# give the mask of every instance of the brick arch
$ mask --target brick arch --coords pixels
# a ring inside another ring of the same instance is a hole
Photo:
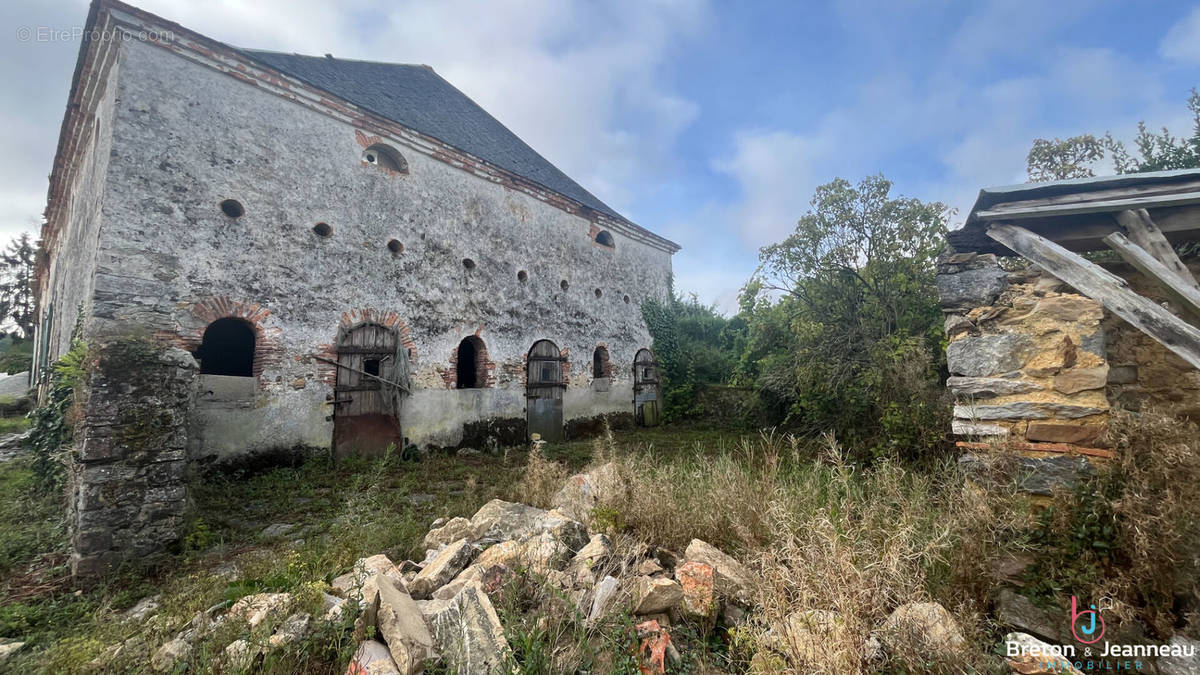
[[[477,357],[479,388],[493,388],[497,382],[496,374],[497,368],[496,362],[492,360],[488,351],[486,341],[482,336],[483,327],[481,325],[473,334],[461,336],[454,344],[449,356],[447,367],[437,369],[448,389],[457,389],[457,372],[459,344],[468,337],[475,337],[479,340]]]
[[[396,312],[364,308],[348,310],[340,316],[333,340],[329,343],[320,345],[318,351],[320,356],[335,361],[337,360],[336,334],[346,332],[362,325],[371,324],[381,325],[396,331],[399,341],[408,351],[410,368],[415,370],[418,357],[418,353],[408,325]],[[337,380],[337,367],[327,362],[316,362],[317,379],[333,387]]]
[[[257,303],[232,299],[226,296],[214,296],[199,301],[192,306],[191,311],[194,317],[198,320],[196,328],[179,337],[178,345],[191,352],[195,352],[201,345],[205,331],[211,323],[219,319],[236,318],[245,321],[253,330],[255,337],[255,349],[252,373],[258,378],[266,368],[276,367],[282,362],[283,354],[279,328],[264,326],[263,322],[272,314],[270,310]]]

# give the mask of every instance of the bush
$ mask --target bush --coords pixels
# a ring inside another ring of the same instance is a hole
[[[75,339],[70,350],[61,357],[51,368],[50,385],[45,404],[31,412],[32,427],[27,442],[33,453],[33,470],[42,489],[48,490],[63,486],[65,479],[65,466],[63,454],[72,441],[74,420],[71,414],[77,388],[82,382],[85,374],[88,349],[83,341]]]

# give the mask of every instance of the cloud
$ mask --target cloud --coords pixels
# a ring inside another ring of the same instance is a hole
[[[261,0],[250,3],[234,0],[138,0],[139,7],[218,40],[238,46],[378,61],[428,64],[587,189],[619,210],[631,203],[639,185],[661,181],[663,172],[674,170],[676,138],[695,119],[699,106],[671,89],[662,72],[674,52],[705,29],[709,11],[705,0],[622,1],[605,5],[578,0],[502,0],[480,3],[469,0],[424,1],[350,0]],[[36,94],[37,102],[49,104],[33,112],[25,97],[11,96],[0,102],[0,117],[10,131],[0,147],[10,161],[6,171],[23,179],[6,183],[21,194],[15,203],[21,210],[0,221],[1,232],[40,216],[77,44],[62,44],[53,63],[44,62],[49,50],[24,54],[45,67],[27,72],[10,60],[5,73],[8,86],[33,90],[55,82],[57,95]],[[30,2],[0,11],[7,25],[42,24],[60,26],[83,23],[88,7],[80,0],[53,0],[49,7]]]
[[[1170,29],[1159,44],[1159,53],[1165,58],[1189,64],[1200,64],[1200,7],[1196,7]]]

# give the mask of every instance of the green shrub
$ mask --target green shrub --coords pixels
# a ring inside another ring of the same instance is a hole
[[[29,416],[32,421],[31,431],[27,442],[33,453],[33,469],[40,486],[46,490],[62,486],[65,480],[65,466],[63,454],[68,448],[72,440],[74,421],[70,413],[74,403],[76,390],[84,379],[88,354],[87,344],[80,340],[74,340],[70,349],[51,367],[50,384],[45,404],[31,412]]]

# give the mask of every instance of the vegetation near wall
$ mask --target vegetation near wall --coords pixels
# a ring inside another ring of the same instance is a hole
[[[830,431],[864,457],[891,455],[915,456],[937,447],[943,441],[948,407],[940,384],[944,361],[942,318],[934,282],[934,260],[943,245],[946,206],[891,195],[891,182],[874,175],[855,185],[841,178],[818,188],[808,211],[787,239],[762,249],[760,270],[743,289],[738,315],[726,319],[695,299],[671,298],[667,303],[649,302],[643,308],[665,380],[666,413],[669,419],[695,414],[697,387],[717,382],[753,386],[762,397],[768,424],[811,436]]]

